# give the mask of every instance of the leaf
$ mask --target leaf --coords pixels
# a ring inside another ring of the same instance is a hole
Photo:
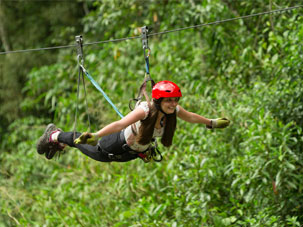
[[[290,169],[293,170],[297,169],[296,168],[294,165],[287,161],[285,161],[286,166]]]
[[[279,187],[280,185],[280,180],[281,170],[279,171],[278,172],[275,178],[276,187]]]

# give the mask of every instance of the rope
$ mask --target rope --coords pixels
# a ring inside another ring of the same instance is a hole
[[[156,33],[152,33],[147,36],[154,36],[159,35],[180,31],[190,29],[207,26],[220,24],[223,23],[237,20],[241,19],[245,19],[253,17],[258,16],[269,14],[279,13],[288,11],[296,9],[303,7],[303,5],[299,5],[297,6],[291,7],[275,10],[259,13],[233,18],[206,23],[197,25],[170,30],[160,32]],[[34,52],[32,51],[50,50],[54,49],[69,48],[75,47],[78,45],[67,45],[65,46],[45,47],[46,48],[29,49],[12,51],[0,52],[0,55],[15,53]],[[135,39],[141,38],[141,36],[134,36],[132,37],[128,37],[116,39],[101,41],[99,41],[83,44],[83,46],[93,45],[114,42],[118,42]]]
[[[82,78],[82,82],[84,90],[85,101],[86,107],[86,113],[88,118],[89,126],[89,131],[91,131],[90,114],[89,116],[88,107],[87,94],[86,89],[84,77],[83,70],[81,70]]]
[[[80,89],[78,88],[80,88],[81,74],[81,68],[79,65],[78,76],[77,89],[76,110],[74,123],[73,128],[73,140],[77,139],[76,138],[76,134],[77,122],[78,111],[79,107],[78,108],[79,104],[79,93]]]
[[[85,100],[86,108],[86,112],[88,119],[89,127],[89,131],[91,131],[91,127],[90,118],[88,111],[88,105],[86,89],[83,71],[83,66],[79,64],[77,89],[77,94],[76,109],[75,118],[73,128],[73,140],[77,139],[76,138],[76,133],[77,123],[79,108],[79,98],[80,88],[81,78],[82,80],[82,84],[83,84]]]

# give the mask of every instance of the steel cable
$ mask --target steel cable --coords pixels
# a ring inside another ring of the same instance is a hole
[[[269,11],[242,16],[239,17],[226,19],[207,23],[196,25],[181,28],[154,33],[148,34],[148,37],[159,35],[186,30],[201,27],[220,24],[237,20],[251,18],[251,17],[260,16],[268,14],[271,14],[280,13],[296,9],[303,7],[303,5],[297,5],[299,6],[295,6],[276,10]],[[34,52],[32,51],[51,50],[55,49],[70,48],[75,47],[78,45],[68,45],[64,46],[59,46],[40,48],[32,49],[18,50],[12,51],[0,52],[0,55],[15,53]],[[135,39],[141,38],[141,36],[135,36],[131,37],[128,37],[116,39],[101,41],[92,42],[88,43],[84,43],[83,46],[93,45],[114,42],[118,42]]]

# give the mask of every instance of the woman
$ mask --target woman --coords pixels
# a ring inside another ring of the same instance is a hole
[[[146,162],[150,160],[151,143],[155,137],[161,137],[161,143],[168,148],[172,143],[173,138],[177,123],[176,118],[178,117],[187,122],[205,124],[207,128],[224,128],[228,126],[230,122],[227,118],[212,119],[208,119],[195,113],[187,111],[177,103],[182,95],[180,89],[175,83],[168,81],[160,81],[152,88],[152,102],[142,102],[137,105],[135,109],[122,119],[111,123],[95,133],[82,133],[64,132],[53,124],[48,125],[44,133],[40,138],[37,145],[37,150],[39,154],[45,154],[48,159],[51,159],[57,151],[63,150],[66,145],[78,148],[81,152],[95,160],[103,162],[109,162],[113,161],[122,162],[133,160],[139,157]]]

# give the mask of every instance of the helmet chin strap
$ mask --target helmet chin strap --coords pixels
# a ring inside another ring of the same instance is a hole
[[[170,116],[176,113],[176,109],[174,112],[175,113],[169,114],[168,114],[163,111],[161,107],[161,103],[163,99],[164,98],[159,98],[161,99],[153,99],[153,101],[157,110],[158,110],[165,115],[161,118],[160,123],[161,127],[165,126],[164,125],[164,118],[168,116]]]
[[[156,108],[165,115],[169,115],[163,111],[161,107],[161,105],[157,105],[156,103]]]
[[[165,115],[167,114],[162,110],[161,105],[161,101],[162,103],[163,98],[158,98],[160,99],[153,99],[153,100],[155,104],[156,109],[163,113]]]

